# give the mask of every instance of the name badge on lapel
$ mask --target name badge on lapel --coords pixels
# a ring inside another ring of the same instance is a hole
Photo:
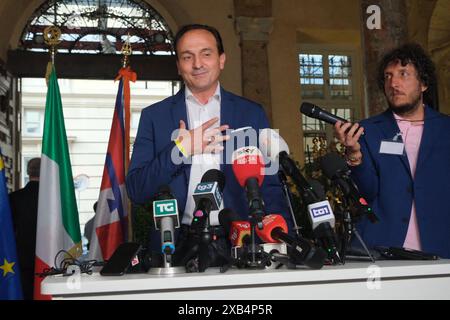
[[[404,144],[399,138],[401,135],[401,133],[397,133],[392,140],[382,140],[380,146],[379,153],[381,154],[402,155],[403,155],[404,151]]]

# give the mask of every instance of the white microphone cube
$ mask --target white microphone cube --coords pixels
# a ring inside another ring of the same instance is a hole
[[[194,200],[196,207],[201,199],[207,198],[211,201],[212,205],[211,211],[219,210],[222,200],[222,196],[219,187],[218,182],[207,182],[199,183],[195,189],[193,195]]]
[[[308,211],[313,230],[320,224],[325,222],[329,222],[334,229],[335,223],[335,218],[330,204],[328,200],[323,201],[319,202],[308,205]]]
[[[180,226],[179,221],[178,209],[177,204],[177,199],[169,199],[167,200],[159,200],[153,202],[153,214],[154,222],[156,230],[159,230],[160,224],[161,219],[168,217],[172,218],[175,228],[177,228]]]

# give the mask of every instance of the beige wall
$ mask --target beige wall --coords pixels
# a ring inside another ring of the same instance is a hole
[[[322,0],[318,1],[296,0],[284,0],[282,1],[273,1],[274,28],[270,38],[269,47],[269,61],[273,115],[273,126],[280,129],[280,134],[286,139],[295,158],[303,162],[303,143],[301,133],[301,119],[299,108],[301,100],[300,93],[299,65],[298,60],[299,46],[303,44],[320,44],[349,45],[356,48],[360,48],[359,0],[344,0],[332,1]]]

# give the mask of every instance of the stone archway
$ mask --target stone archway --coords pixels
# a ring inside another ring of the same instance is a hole
[[[162,16],[145,0],[102,0],[98,1],[86,0],[50,0],[42,3],[32,14],[22,32],[17,49],[8,51],[7,67],[15,76],[24,77],[42,77],[48,57],[46,46],[42,44],[42,32],[46,25],[56,24],[61,28],[63,35],[63,40],[60,45],[58,72],[61,77],[70,78],[83,78],[110,79],[114,77],[121,60],[120,49],[126,36],[130,33],[133,49],[137,54],[132,57],[132,67],[139,72],[139,78],[143,80],[178,80],[172,47],[173,34]],[[96,42],[95,37],[101,37]],[[173,26],[173,19],[169,20]]]

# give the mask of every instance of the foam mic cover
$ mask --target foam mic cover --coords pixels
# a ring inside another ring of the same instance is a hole
[[[211,169],[204,173],[201,180],[202,183],[207,182],[218,182],[218,185],[221,192],[223,192],[225,184],[225,176],[222,171],[221,171],[217,169]]]
[[[165,184],[159,187],[157,192],[153,198],[155,200],[164,200],[173,199],[174,197],[171,192],[169,185]]]
[[[224,230],[229,236],[232,246],[237,246],[242,247],[244,243],[248,242],[251,232],[251,227],[249,221],[242,221],[239,215],[232,210],[227,208],[225,208],[219,212],[218,218],[220,223]]]
[[[242,187],[246,187],[246,183],[249,178],[253,178],[257,179],[259,187],[263,184],[264,176],[264,169],[265,165],[263,156],[260,150],[257,147],[251,146],[249,147],[243,147],[238,149],[233,152],[232,157],[232,168],[235,176],[238,182]]]
[[[315,179],[307,179],[307,180],[311,187],[313,192],[316,194],[317,198],[322,200],[325,199],[326,199],[326,194],[324,186],[317,180]]]
[[[327,178],[331,179],[335,178],[338,173],[345,173],[349,171],[349,169],[344,159],[341,157],[336,153],[329,153],[325,155],[320,159],[320,165],[322,170],[324,174]]]
[[[265,215],[262,221],[264,227],[260,230],[259,228],[255,228],[257,235],[265,242],[282,242],[277,239],[274,239],[273,236],[275,229],[278,229],[284,233],[288,234],[288,229],[287,224],[285,220],[281,215],[275,214]]]
[[[343,158],[336,153],[329,153],[321,158],[320,163],[322,171],[327,178],[335,182],[341,189],[344,195],[353,201],[354,208],[357,208],[360,212],[360,214],[367,214],[370,221],[374,223],[379,220],[373,211],[359,191],[358,188],[350,176],[351,171]]]
[[[290,153],[289,148],[285,140],[280,136],[278,132],[274,130],[269,128],[264,128],[260,133],[258,138],[260,150],[266,157],[272,161],[276,161],[280,153],[284,151],[288,154]]]

